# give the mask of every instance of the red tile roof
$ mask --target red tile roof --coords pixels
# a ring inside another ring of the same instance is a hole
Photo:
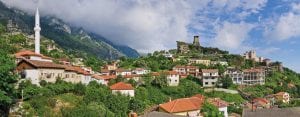
[[[209,99],[209,101],[208,102],[214,105],[218,108],[227,107],[228,105],[228,103],[227,102],[222,100],[219,98],[212,98],[214,99]]]
[[[131,84],[128,84],[123,82],[119,82],[115,84],[114,84],[111,86],[110,87],[111,90],[134,90],[134,89]]]
[[[40,68],[46,68],[61,69],[65,69],[65,66],[64,66],[60,64],[56,64],[52,62],[40,61],[35,60],[31,60],[23,59],[22,61],[18,63],[18,65],[22,63],[23,62],[25,62],[33,66],[33,67]]]
[[[188,111],[199,110],[201,108],[204,101],[204,96],[203,96],[199,94],[199,95],[194,96],[189,98],[184,98],[178,99],[162,104],[159,105],[159,107],[169,113],[185,112]]]
[[[114,75],[98,75],[94,74],[96,75],[91,76],[96,79],[101,79],[105,80],[114,79],[118,76]]]
[[[253,102],[258,103],[264,104],[268,104],[269,102],[267,99],[263,98],[255,98],[253,101]]]

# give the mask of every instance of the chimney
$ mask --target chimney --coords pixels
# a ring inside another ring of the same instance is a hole
[[[173,98],[169,97],[169,102],[173,101],[172,100],[172,99]]]

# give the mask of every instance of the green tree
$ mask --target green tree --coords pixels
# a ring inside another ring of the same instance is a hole
[[[222,113],[220,112],[219,112],[218,108],[211,104],[207,102],[205,102],[201,110],[201,112],[205,113],[204,114],[204,117],[223,117]]]
[[[4,26],[0,23],[0,34],[4,33],[6,31]]]
[[[144,101],[136,99],[135,100],[134,98],[130,100],[129,103],[129,109],[133,111],[138,113],[142,113],[145,109],[146,107],[146,103],[145,105]]]
[[[222,88],[228,88],[233,85],[233,81],[232,80],[229,76],[230,75],[226,75],[225,77],[219,79],[219,83],[221,84]]]
[[[168,86],[167,81],[166,74],[164,73],[160,73],[160,75],[155,77],[155,78],[152,82],[153,85],[161,88],[164,87]]]
[[[14,100],[16,97],[16,91],[14,87],[14,85],[17,81],[17,78],[13,71],[15,68],[15,66],[14,59],[10,57],[11,56],[6,53],[8,52],[3,51],[1,47],[0,50],[0,110],[0,115],[6,115],[9,109],[9,108],[13,102],[13,98]]]

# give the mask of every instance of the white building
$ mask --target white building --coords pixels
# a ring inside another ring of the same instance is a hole
[[[217,107],[220,112],[225,116],[223,117],[228,117],[228,110],[227,112],[228,103],[224,101],[219,98],[215,98],[211,99],[212,98],[208,99],[208,102]]]
[[[131,70],[123,69],[124,68],[120,68],[115,70],[116,72],[117,77],[119,75],[123,76],[127,75],[131,75],[132,74]]]
[[[243,70],[244,75],[243,84],[246,85],[253,85],[257,84],[261,85],[265,84],[265,71],[263,69],[255,68],[250,68],[252,69],[247,69]]]
[[[149,70],[142,68],[137,68],[131,71],[133,72],[131,73],[141,75],[143,74],[147,74],[150,73],[150,70]]]
[[[16,70],[20,73],[21,77],[29,80],[34,84],[39,85],[40,81],[44,80],[47,82],[49,82],[54,83],[57,79],[58,78],[63,78],[64,72],[65,67],[61,65],[50,62],[41,61],[33,60],[28,60],[24,59],[18,63]]]
[[[242,71],[238,69],[232,68],[228,68],[225,72],[224,74],[229,76],[232,80],[234,84],[238,84],[239,85],[243,84],[243,82],[244,76],[243,71]]]
[[[180,77],[178,73],[175,71],[168,71],[166,72],[165,72],[167,80],[168,86],[178,86],[180,81],[179,82],[179,77]]]
[[[201,74],[202,78],[202,81],[203,87],[214,87],[217,83],[219,77],[218,70],[216,69],[203,69],[201,70],[202,76]]]
[[[228,62],[226,61],[211,61],[211,65],[215,65],[219,64],[223,66],[228,66]]]
[[[119,93],[123,95],[128,95],[126,96],[134,97],[134,89],[131,84],[128,84],[123,82],[119,82],[115,84],[114,83],[111,87],[110,85],[110,89],[111,89],[113,94],[115,94]]]
[[[211,62],[210,60],[200,59],[190,58],[192,59],[188,59],[188,63],[191,64],[202,64],[206,66],[208,66],[212,63]]]

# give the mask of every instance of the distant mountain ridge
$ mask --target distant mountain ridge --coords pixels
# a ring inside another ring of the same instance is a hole
[[[91,32],[86,31],[82,28],[70,26],[61,20],[54,17],[47,17],[41,17],[41,35],[45,37],[55,41],[59,45],[68,51],[82,52],[90,55],[94,55],[100,58],[111,60],[116,59],[123,56],[132,57],[132,58],[139,57],[139,53],[135,50],[127,46],[123,45],[119,45],[115,44],[102,36]],[[34,17],[23,12],[15,9],[10,9],[7,7],[0,1],[0,22],[6,22],[9,20],[11,20],[18,25],[19,29],[24,33],[33,34],[34,21]]]

